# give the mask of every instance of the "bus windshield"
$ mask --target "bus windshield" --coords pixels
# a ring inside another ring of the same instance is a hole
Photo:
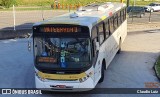
[[[90,65],[91,56],[90,39],[88,38],[35,38],[34,41],[34,45],[35,45],[34,49],[36,61],[36,64],[41,66],[42,67],[47,67],[49,66],[51,68],[82,68],[86,67]]]

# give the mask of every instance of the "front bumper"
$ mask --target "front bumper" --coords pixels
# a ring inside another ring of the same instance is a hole
[[[35,80],[36,88],[43,90],[52,91],[86,91],[91,90],[95,87],[94,82],[92,78],[88,78],[86,81],[79,83],[81,82],[76,82],[72,81],[74,82],[66,81],[57,81],[51,80],[44,82],[40,80],[37,76],[35,76]],[[65,86],[65,88],[60,88],[55,86],[61,86],[61,85]]]

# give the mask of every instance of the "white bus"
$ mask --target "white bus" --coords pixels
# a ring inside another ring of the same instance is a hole
[[[121,49],[121,45],[123,42],[127,34],[126,6],[124,3],[112,3],[109,2],[105,3],[91,4],[78,9],[76,12],[70,13],[47,20],[40,22],[34,24],[33,29],[34,52],[35,80],[36,88],[40,88],[45,90],[45,89],[53,91],[84,91],[93,89],[99,83],[103,82],[105,73],[104,72],[107,68],[110,63],[113,59],[117,52],[119,53]]]

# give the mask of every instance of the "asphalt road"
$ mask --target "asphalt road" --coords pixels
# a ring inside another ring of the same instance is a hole
[[[144,82],[159,82],[155,75],[153,68],[154,63],[156,59],[160,53],[160,30],[154,33],[151,31],[133,32],[129,32],[127,37],[125,41],[122,46],[122,53],[115,56],[115,57],[105,72],[105,79],[103,83],[97,85],[97,88],[144,88],[145,86]],[[15,40],[11,39],[12,40],[1,40],[0,43],[0,49],[1,47],[0,54],[0,87],[3,88],[34,88],[34,77],[33,60],[33,56],[32,51],[30,52],[27,47],[28,39],[19,39]],[[94,97],[152,97],[159,97],[159,95],[145,95],[139,94],[141,95],[135,94],[136,95],[122,94],[77,94],[71,93],[73,94],[64,94],[36,95],[24,95],[22,96],[41,97]],[[7,96],[12,96],[18,96],[16,95],[8,95]],[[5,96],[7,95],[2,95],[0,95],[1,96],[7,97]]]

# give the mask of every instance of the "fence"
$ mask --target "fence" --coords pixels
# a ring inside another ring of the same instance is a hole
[[[146,12],[144,16],[142,17],[138,16],[140,15],[134,16],[129,17],[128,15],[128,23],[145,23],[143,24],[148,23],[159,22],[160,24],[160,12],[155,12],[149,13],[151,12]]]

